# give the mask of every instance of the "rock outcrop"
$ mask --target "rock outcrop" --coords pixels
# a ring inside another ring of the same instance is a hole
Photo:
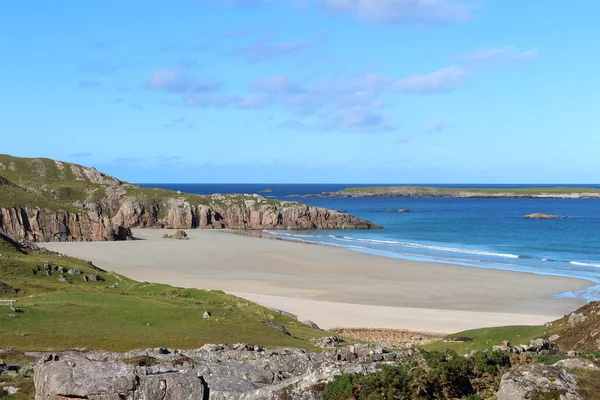
[[[502,378],[497,396],[498,400],[546,399],[579,400],[583,400],[583,397],[579,394],[576,376],[562,368],[555,366],[550,366],[538,364],[532,365],[525,365],[518,368],[505,374]]]
[[[543,213],[532,213],[534,214],[529,214],[524,216],[524,218],[529,219],[560,219],[561,217],[556,215]]]
[[[319,399],[320,395],[314,388],[331,380],[334,376],[344,373],[369,373],[394,360],[418,357],[418,352],[388,353],[380,347],[369,345],[357,345],[324,353],[310,353],[300,349],[284,349],[266,350],[261,347],[247,344],[233,345],[206,345],[201,349],[178,352],[174,350],[160,349],[122,353],[98,352],[92,353],[68,352],[57,354],[35,354],[43,357],[35,368],[34,380],[37,400],[53,400],[58,398],[108,400],[117,399],[174,400],[196,399],[237,400],[267,399],[278,400],[302,400]]]

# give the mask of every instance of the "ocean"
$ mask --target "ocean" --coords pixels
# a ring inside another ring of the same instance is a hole
[[[299,201],[313,205],[347,212],[383,226],[383,230],[337,231],[268,231],[283,238],[343,248],[380,256],[527,272],[538,274],[582,278],[595,282],[595,286],[577,293],[563,293],[558,296],[584,298],[589,301],[600,300],[600,199],[485,199],[471,198],[459,199],[425,198],[289,198],[288,195],[301,195],[340,190],[349,187],[382,185],[342,184],[142,184],[146,187],[157,187],[197,194],[255,193],[270,188],[273,193],[260,193],[267,198]],[[558,184],[554,185],[425,185],[447,187],[548,187],[559,186],[600,187],[600,185],[579,185]],[[523,215],[537,212],[555,214],[566,218],[556,220],[524,220]],[[409,213],[393,213],[388,210],[411,209]]]

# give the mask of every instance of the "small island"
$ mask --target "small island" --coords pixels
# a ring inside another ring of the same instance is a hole
[[[532,213],[534,214],[529,214],[524,216],[524,218],[529,219],[559,219],[563,218],[557,215],[542,213]]]
[[[259,191],[259,193],[272,193],[276,192],[272,189],[266,189]]]

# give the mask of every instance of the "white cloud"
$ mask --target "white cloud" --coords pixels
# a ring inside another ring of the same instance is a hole
[[[453,65],[428,74],[412,76],[405,78],[398,82],[399,89],[405,92],[425,94],[429,93],[446,92],[458,88],[464,84],[466,77],[466,71],[459,66]]]

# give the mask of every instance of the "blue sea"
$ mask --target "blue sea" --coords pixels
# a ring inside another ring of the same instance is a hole
[[[317,206],[340,210],[384,226],[383,230],[337,231],[270,231],[275,235],[288,239],[339,247],[380,256],[527,272],[539,274],[584,278],[598,284],[581,292],[560,294],[564,297],[580,297],[590,300],[600,300],[600,199],[503,199],[379,198],[289,198],[288,195],[304,195],[339,190],[349,187],[384,185],[338,184],[143,184],[147,187],[158,187],[198,194],[255,193],[265,189],[272,189],[274,193],[262,193],[265,197],[284,200],[294,200]],[[426,185],[448,187],[548,187],[561,186],[600,187],[596,185],[557,184],[553,185]],[[528,220],[522,216],[536,212],[556,214],[567,218],[555,220]],[[411,213],[390,213],[385,210],[408,208]]]

